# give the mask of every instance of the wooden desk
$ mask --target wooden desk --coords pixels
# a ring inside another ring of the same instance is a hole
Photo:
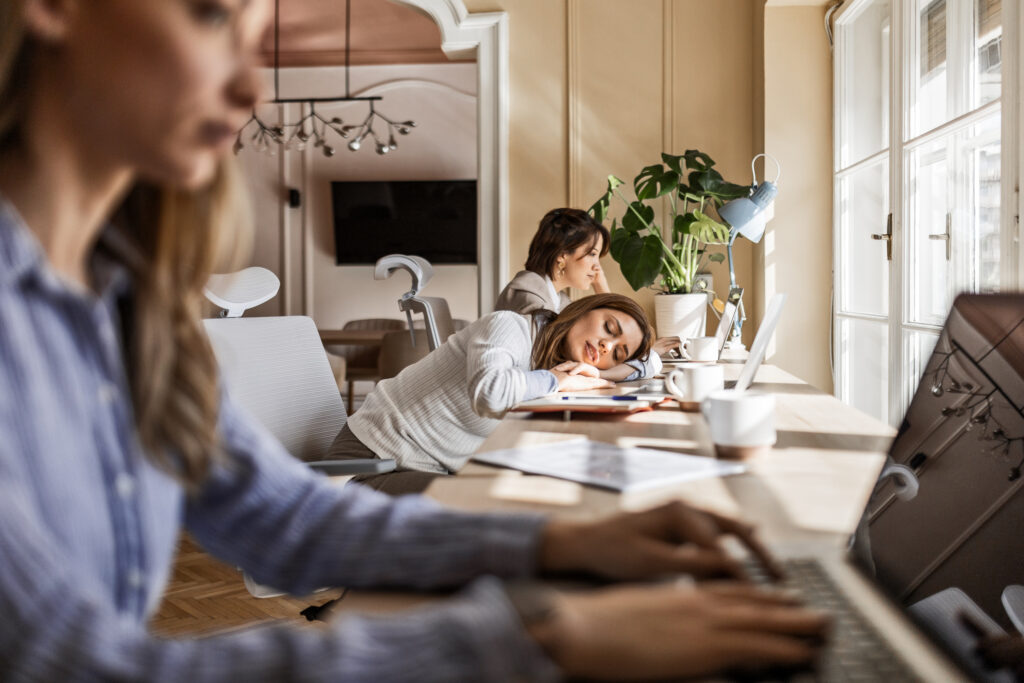
[[[471,510],[541,510],[554,515],[582,518],[605,515],[618,509],[638,509],[676,498],[757,522],[762,538],[772,543],[810,541],[839,545],[854,527],[895,431],[891,427],[847,406],[775,367],[763,366],[753,388],[777,393],[778,442],[769,455],[751,462],[748,474],[676,485],[635,494],[623,495],[562,481],[557,484],[578,489],[579,504],[571,506],[511,501],[493,497],[492,492],[501,478],[524,477],[527,482],[541,478],[470,462],[457,476],[438,478],[426,494],[450,506]],[[300,600],[288,598],[253,599],[244,588],[241,573],[212,559],[185,537],[162,608],[152,621],[153,630],[163,635],[206,634],[277,619],[305,623],[298,613],[305,605],[323,603],[337,593]],[[705,422],[697,413],[683,413],[671,401],[655,410],[626,416],[580,415],[565,424],[559,415],[541,417],[511,412],[480,448],[480,452],[584,435],[624,446],[644,446],[712,455]],[[377,609],[409,604],[409,599],[394,595],[363,593],[345,598],[343,609],[370,607]],[[726,364],[727,379],[738,375],[739,365]]]
[[[585,517],[606,514],[617,509],[639,509],[672,499],[679,499],[756,522],[766,540],[773,542],[831,541],[838,544],[853,530],[884,460],[885,453],[895,432],[890,426],[852,408],[774,366],[762,366],[752,388],[776,393],[778,441],[772,452],[748,462],[749,472],[738,476],[678,484],[639,493],[621,494],[579,486],[580,503],[571,507],[499,500],[490,495],[497,477],[528,476],[471,462],[457,477],[437,479],[426,493],[444,503],[466,509],[540,509],[558,515]],[[714,457],[705,420],[697,413],[681,412],[673,401],[651,411],[622,416],[577,414],[566,424],[559,415],[509,414],[479,450],[486,451],[583,436],[624,446],[652,447]],[[726,363],[726,380],[738,377],[740,364]]]

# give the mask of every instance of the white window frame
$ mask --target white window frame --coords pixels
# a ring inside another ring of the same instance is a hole
[[[917,21],[911,0],[891,0],[890,33],[888,148],[841,166],[846,91],[842,59],[845,53],[843,27],[869,4],[871,0],[846,0],[834,15],[836,44],[833,59],[834,105],[833,224],[834,246],[833,321],[833,364],[835,395],[841,399],[847,390],[841,357],[841,320],[846,319],[882,320],[880,316],[840,313],[842,278],[840,244],[840,189],[842,179],[867,166],[888,157],[890,210],[892,214],[892,259],[889,266],[888,355],[889,380],[888,393],[888,418],[893,425],[898,424],[904,413],[918,378],[906,376],[904,332],[910,330],[939,333],[939,327],[905,322],[909,294],[903,254],[908,242],[905,227],[909,213],[905,188],[909,174],[907,166],[907,150],[985,117],[997,107],[1001,110],[1001,196],[1000,233],[1001,237],[1000,286],[1002,291],[1019,290],[1024,282],[1024,246],[1020,237],[1019,218],[1022,211],[1019,185],[1024,173],[1024,156],[1020,149],[1024,136],[1024,54],[1020,40],[1024,33],[1024,13],[1016,0],[1004,0],[1002,4],[1003,19],[1001,94],[997,104],[990,103],[906,141],[908,87],[902,62],[909,46],[904,43],[906,22]],[[954,30],[965,22],[950,20]],[[885,225],[878,225],[878,232],[885,232]],[[950,92],[960,91],[951,83]]]

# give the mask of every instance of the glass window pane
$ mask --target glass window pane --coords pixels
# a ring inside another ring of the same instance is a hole
[[[889,264],[886,254],[886,242],[872,238],[872,234],[885,233],[889,202],[888,191],[888,162],[884,161],[862,168],[840,180],[839,205],[840,250],[838,267],[840,282],[840,311],[886,316],[889,304],[888,297]]]
[[[905,68],[908,87],[908,140],[1000,97],[1002,69],[1002,0],[912,0],[910,18],[908,22],[908,53]]]
[[[999,290],[1000,270],[1001,130],[1000,114],[996,113],[981,123],[970,128],[954,138],[956,159],[954,183],[956,190],[953,214],[953,233],[956,270],[955,283],[958,291],[973,291],[990,292]]]
[[[1002,0],[974,0],[976,19],[974,34],[974,49],[976,85],[973,100],[974,108],[999,98],[1001,93],[1002,59]]]
[[[888,406],[888,328],[887,323],[855,319],[840,319],[839,331],[838,365],[841,375],[841,400],[883,421],[889,421]]]
[[[952,118],[949,105],[947,55],[948,0],[915,0],[913,4],[916,10],[914,20],[909,22],[909,28],[912,33],[906,63],[910,93],[908,100],[910,119],[910,138],[915,136]]]
[[[1000,116],[997,112],[980,123],[912,150],[908,153],[908,216],[907,228],[908,321],[941,326],[955,294],[964,291],[997,291],[999,287],[1001,246],[1000,223],[1001,161]]]
[[[939,140],[910,151],[907,167],[909,172],[907,199],[908,215],[906,234],[907,238],[905,255],[907,279],[907,320],[915,323],[941,325],[945,318],[950,300],[950,286],[946,244],[947,216],[951,224],[951,192],[947,140]]]
[[[840,117],[839,152],[840,167],[846,167],[884,149],[888,144],[890,52],[890,0],[874,0],[865,4],[852,18],[845,19],[837,29],[843,35],[842,84],[842,109]]]

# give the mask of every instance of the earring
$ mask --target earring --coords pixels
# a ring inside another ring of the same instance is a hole
[[[559,268],[558,275],[560,278],[564,276],[565,270],[564,264],[563,262],[559,262]]]

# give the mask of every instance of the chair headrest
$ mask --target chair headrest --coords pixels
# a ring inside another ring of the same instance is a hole
[[[268,269],[254,266],[232,273],[211,275],[204,288],[204,294],[212,302],[224,310],[224,317],[240,317],[245,310],[259,305],[274,297],[279,290],[280,282],[277,276]]]
[[[407,270],[412,278],[412,288],[409,294],[413,296],[423,289],[433,277],[433,269],[430,263],[421,257],[413,255],[391,254],[381,258],[375,263],[374,278],[380,280],[386,279],[394,272],[399,269]]]

